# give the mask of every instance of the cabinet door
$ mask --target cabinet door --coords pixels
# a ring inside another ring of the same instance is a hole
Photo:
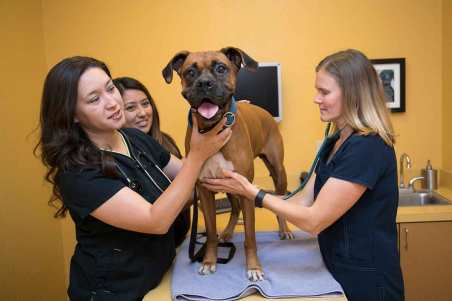
[[[401,223],[399,231],[400,235],[400,251],[401,263],[405,286],[405,295],[407,301],[435,300],[436,301],[445,300],[449,301],[452,300],[452,222],[425,222],[423,223]]]

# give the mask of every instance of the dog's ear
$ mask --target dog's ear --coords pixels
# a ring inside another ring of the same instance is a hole
[[[177,72],[180,76],[180,69],[182,66],[189,53],[188,51],[181,51],[176,54],[162,71],[162,74],[167,84],[171,83],[173,76],[173,70]]]
[[[257,62],[245,53],[245,52],[238,48],[232,47],[227,47],[220,50],[220,51],[225,54],[228,59],[236,66],[238,71],[241,67],[243,63],[244,68],[254,71],[257,70],[258,64]]]

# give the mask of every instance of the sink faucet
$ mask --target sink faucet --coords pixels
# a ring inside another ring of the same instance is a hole
[[[405,187],[404,178],[404,162],[406,162],[406,166],[407,168],[411,168],[411,160],[407,153],[403,153],[400,158],[400,163],[399,176],[399,180],[400,184],[399,185],[400,188],[407,188]]]
[[[416,181],[424,180],[424,176],[417,176],[419,177],[415,177],[409,180],[408,187],[413,192],[415,192],[415,189],[414,185]]]

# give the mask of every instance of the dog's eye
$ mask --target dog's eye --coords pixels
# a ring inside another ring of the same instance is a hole
[[[218,65],[216,68],[216,72],[221,74],[225,73],[227,69],[226,68],[226,67],[222,65]]]
[[[196,74],[196,70],[192,68],[190,69],[188,69],[185,74],[187,77],[193,78]]]

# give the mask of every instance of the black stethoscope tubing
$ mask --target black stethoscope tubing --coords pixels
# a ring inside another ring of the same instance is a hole
[[[164,190],[150,174],[138,158],[139,157],[143,157],[150,162],[168,182],[168,185],[172,183],[169,178],[158,165],[152,157],[152,156],[148,155],[144,152],[139,152],[138,156],[135,155],[131,144],[127,136],[121,130],[120,132],[124,138],[129,149],[131,158],[137,163],[139,168],[143,171],[146,176],[162,194]],[[125,171],[117,163],[116,165],[117,169],[126,180],[130,189],[137,190],[138,183],[130,179]]]
[[[325,135],[325,138],[314,159],[308,174],[296,189],[283,197],[284,201],[290,198],[302,190],[312,175],[313,174],[319,160],[327,144],[327,140],[326,139],[328,136],[330,129],[331,125],[330,121],[326,127],[324,137]]]

